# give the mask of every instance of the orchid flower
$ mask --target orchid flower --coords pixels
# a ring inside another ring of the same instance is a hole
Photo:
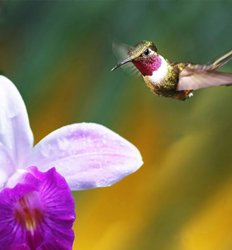
[[[4,76],[0,76],[0,184],[0,245],[3,250],[45,250],[49,249],[66,250],[71,249],[74,237],[72,226],[75,219],[74,201],[71,195],[71,191],[110,186],[138,169],[142,164],[141,155],[135,146],[104,126],[92,123],[82,123],[65,126],[52,132],[33,147],[33,137],[25,105],[18,90],[11,81]]]

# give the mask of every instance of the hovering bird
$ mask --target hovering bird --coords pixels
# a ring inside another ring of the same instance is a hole
[[[160,96],[169,97],[179,100],[185,100],[193,96],[193,91],[195,90],[212,86],[232,85],[232,73],[227,73],[219,72],[218,69],[232,59],[232,50],[209,65],[202,65],[187,63],[171,63],[167,60],[157,53],[157,49],[154,43],[149,41],[141,41],[133,47],[130,47],[127,51],[126,58],[112,68],[112,71],[128,63],[132,63],[141,73],[146,84],[151,90],[151,91]]]

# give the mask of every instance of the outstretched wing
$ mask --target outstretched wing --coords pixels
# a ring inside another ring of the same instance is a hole
[[[194,90],[213,86],[230,85],[232,85],[232,73],[226,73],[214,71],[200,70],[198,66],[197,69],[187,67],[181,71],[179,78],[179,81],[177,86],[177,90],[179,91],[184,90]]]
[[[210,65],[194,65],[190,64],[186,65],[182,71],[180,72],[178,85],[177,86],[177,90],[181,91],[182,90],[194,90],[208,87],[212,86],[231,85],[232,85],[232,73],[225,73],[216,71],[217,69],[221,67],[225,64],[232,59],[232,50],[226,54],[218,59]]]
[[[232,59],[232,50],[226,54],[218,59],[211,65],[213,69],[217,69],[221,67],[225,64]]]

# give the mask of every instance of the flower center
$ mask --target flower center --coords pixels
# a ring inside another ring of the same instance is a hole
[[[28,231],[30,231],[33,235],[38,225],[39,224],[43,221],[44,217],[42,209],[40,202],[39,196],[37,192],[30,192],[25,195],[19,199],[15,207],[15,213],[14,213],[16,221]]]

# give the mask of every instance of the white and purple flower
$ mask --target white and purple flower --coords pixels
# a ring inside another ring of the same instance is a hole
[[[83,123],[68,125],[54,131],[33,147],[33,135],[30,127],[25,105],[18,91],[12,82],[4,76],[0,76],[0,192],[0,246],[5,250],[46,250],[50,249],[65,250],[71,250],[74,237],[72,226],[75,218],[74,202],[70,191],[109,186],[137,170],[142,164],[142,158],[136,147],[104,126],[92,123]]]

